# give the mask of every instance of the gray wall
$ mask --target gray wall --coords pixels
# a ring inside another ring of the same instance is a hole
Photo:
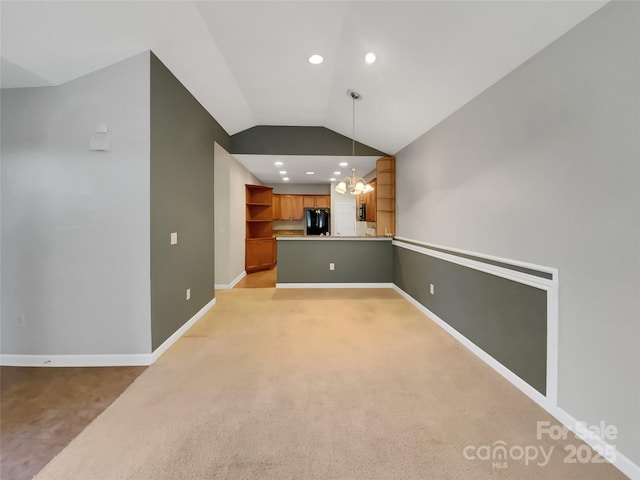
[[[640,3],[613,1],[397,154],[397,195],[398,235],[416,240],[559,268],[559,406],[578,419],[593,424],[603,420],[618,427],[620,433],[615,442],[617,449],[636,463],[640,463],[640,305],[638,293],[640,289],[640,146],[637,135],[640,130]]]
[[[324,127],[282,126],[256,126],[233,135],[231,139],[231,154],[295,155],[352,155],[352,139],[337,133]],[[387,154],[356,141],[355,150],[356,155],[365,156],[383,156]]]
[[[317,239],[313,240],[278,240],[278,258],[277,283],[391,283],[393,279],[392,246],[390,240],[350,240]],[[335,263],[335,271],[329,271],[329,262]]]
[[[6,89],[1,90],[2,226],[1,275],[2,354],[113,354],[150,353],[149,234],[149,53],[144,53],[57,87]],[[112,150],[105,152],[89,151],[89,143],[95,124],[108,124]],[[25,326],[18,326],[17,316],[24,316]]]
[[[546,393],[547,314],[546,291],[460,265],[403,248],[393,246],[394,283],[484,351],[489,354],[541,393]],[[433,296],[428,292],[431,283],[435,288]]]
[[[223,129],[158,59],[152,53],[151,58],[151,267],[151,319],[152,345],[154,350],[214,297],[214,141],[228,148],[229,138]],[[178,245],[170,245],[170,232],[178,232]],[[191,300],[186,300],[186,289],[191,288]]]

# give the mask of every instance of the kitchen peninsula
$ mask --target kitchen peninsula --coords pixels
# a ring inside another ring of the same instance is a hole
[[[326,286],[330,287],[339,284],[350,284],[354,287],[389,287],[393,281],[392,254],[392,236],[366,237],[324,236],[283,236],[277,237],[278,265],[276,288],[286,288],[303,287],[312,288]]]

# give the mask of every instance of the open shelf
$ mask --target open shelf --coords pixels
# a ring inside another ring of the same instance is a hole
[[[273,210],[272,187],[253,185],[246,184],[246,218],[245,263],[245,271],[250,272],[273,268],[276,254],[272,228]]]
[[[395,219],[396,187],[395,183],[396,163],[395,157],[384,157],[377,160],[376,170],[377,182],[375,194],[376,196],[376,206],[377,210],[376,221],[377,235],[395,235],[395,230],[396,226]]]

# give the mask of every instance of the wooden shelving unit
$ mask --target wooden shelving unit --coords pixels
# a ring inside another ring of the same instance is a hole
[[[246,184],[246,226],[245,249],[245,269],[247,273],[273,268],[276,262],[275,253],[275,241],[273,237],[272,221],[273,217],[272,187],[253,185]]]
[[[366,207],[366,216],[365,220],[368,222],[376,222],[377,216],[376,198],[377,194],[377,181],[375,178],[368,182],[374,189],[373,191],[358,196],[358,204],[364,204]]]
[[[396,161],[395,157],[382,157],[377,160],[376,169],[376,185],[375,189],[376,195],[376,219],[377,225],[376,232],[378,236],[389,235],[395,235],[396,226],[395,215],[395,207],[396,187],[395,183],[396,173]]]

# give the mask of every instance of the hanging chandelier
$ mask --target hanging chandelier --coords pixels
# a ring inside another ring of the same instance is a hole
[[[356,177],[356,169],[352,167],[352,177],[347,177],[336,186],[335,191],[342,194],[349,193],[353,195],[357,195],[370,192],[374,190],[372,186],[367,183],[362,177]]]
[[[357,195],[370,192],[374,190],[372,186],[367,183],[364,178],[356,176],[356,168],[352,168],[352,177],[345,177],[344,180],[340,181],[335,188],[335,192],[342,194],[349,193],[353,195]],[[355,101],[360,99],[362,97],[356,92],[351,90],[347,92],[349,93],[352,99],[352,157],[355,157]]]

